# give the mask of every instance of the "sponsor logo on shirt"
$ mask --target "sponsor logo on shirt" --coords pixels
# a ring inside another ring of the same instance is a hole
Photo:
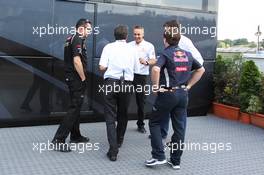
[[[175,52],[174,53],[174,57],[173,57],[175,62],[188,62],[188,58],[185,53],[184,51],[179,51],[179,50]]]
[[[187,66],[183,66],[179,67],[176,67],[176,72],[186,72],[188,70]]]

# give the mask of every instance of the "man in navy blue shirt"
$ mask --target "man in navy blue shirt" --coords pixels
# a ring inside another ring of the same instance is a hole
[[[163,117],[170,113],[174,132],[171,138],[170,160],[168,162],[172,167],[174,169],[180,169],[180,161],[182,153],[186,127],[187,110],[188,100],[188,91],[193,85],[199,81],[205,71],[202,65],[198,61],[193,58],[192,54],[178,47],[178,44],[181,37],[178,23],[174,20],[164,23],[164,42],[165,48],[157,62],[157,64],[153,67],[151,76],[153,87],[156,87],[157,97],[149,121],[150,135],[151,133],[152,158],[144,163],[147,166],[153,166],[167,163],[165,156],[160,127],[160,123]]]

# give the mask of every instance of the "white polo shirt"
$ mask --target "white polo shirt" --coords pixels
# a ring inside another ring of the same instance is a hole
[[[181,49],[185,50],[191,53],[194,59],[196,59],[202,66],[204,61],[203,58],[200,53],[197,49],[193,44],[193,43],[190,39],[183,35],[181,35],[181,38],[178,45]]]
[[[117,41],[107,44],[103,49],[99,63],[100,66],[107,67],[106,73],[105,71],[104,75],[104,79],[109,78],[117,79],[119,80],[122,75],[124,70],[125,80],[129,81],[133,81],[134,75],[134,71],[135,63],[136,59],[134,49],[124,40],[117,40]]]
[[[139,62],[139,58],[143,58],[147,61],[152,58],[156,58],[155,54],[155,50],[153,44],[144,40],[138,44],[135,41],[129,42],[129,46],[130,45],[135,49],[136,53],[136,57],[137,59],[135,67],[135,74],[145,75],[149,75],[149,67],[148,65],[144,65]]]

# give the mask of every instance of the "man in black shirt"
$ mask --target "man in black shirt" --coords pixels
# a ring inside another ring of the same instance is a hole
[[[192,54],[178,47],[178,44],[181,36],[178,23],[174,20],[165,23],[164,28],[164,43],[165,47],[156,64],[152,69],[152,74],[151,78],[154,87],[157,87],[157,96],[149,122],[150,132],[151,134],[152,158],[144,163],[147,166],[153,166],[167,163],[165,156],[160,127],[160,123],[163,117],[170,113],[174,132],[171,138],[171,142],[172,146],[170,152],[171,157],[168,162],[172,167],[174,169],[180,169],[180,160],[182,153],[185,134],[187,113],[188,97],[188,91],[202,76],[205,70],[199,62],[193,58]]]
[[[81,135],[79,125],[80,127],[80,112],[84,97],[86,87],[87,75],[86,69],[87,63],[87,56],[86,51],[85,40],[90,32],[91,30],[91,22],[86,19],[80,19],[76,25],[76,34],[71,36],[67,38],[64,48],[65,75],[65,79],[69,89],[70,97],[70,104],[67,115],[63,120],[58,129],[53,139],[52,143],[54,144],[55,148],[54,150],[63,152],[67,152],[71,151],[69,147],[65,142],[65,140],[70,132],[71,134],[70,139],[72,143],[88,142],[90,139]]]

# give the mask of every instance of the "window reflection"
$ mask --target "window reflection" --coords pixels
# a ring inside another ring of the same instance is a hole
[[[127,2],[132,3],[145,4],[152,5],[167,6],[171,6],[181,8],[195,9],[200,10],[202,9],[202,0],[154,0],[156,1],[150,0],[115,0],[118,2]]]
[[[170,7],[175,7],[182,8],[199,10],[208,11],[217,11],[217,8],[218,0],[154,0],[156,1],[150,0],[112,0],[112,2],[121,2],[126,3],[124,2],[131,3],[141,4],[148,5],[154,5]]]

